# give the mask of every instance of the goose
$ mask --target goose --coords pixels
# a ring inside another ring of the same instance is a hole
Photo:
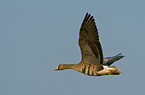
[[[81,26],[79,35],[79,39],[78,43],[80,47],[82,58],[82,60],[77,64],[61,64],[55,69],[54,69],[55,71],[68,69],[72,69],[87,75],[91,76],[95,76],[112,75],[120,75],[121,71],[120,70],[117,66],[109,66],[113,63],[124,57],[121,53],[117,54],[117,55],[112,57],[108,57],[104,58],[102,48],[100,43],[99,40],[98,30],[96,24],[95,25],[95,20],[91,14],[86,13],[86,14]]]

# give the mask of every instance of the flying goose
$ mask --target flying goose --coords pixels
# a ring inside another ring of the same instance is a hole
[[[121,53],[115,56],[111,57],[103,58],[103,53],[101,45],[99,41],[98,29],[97,28],[95,22],[95,20],[91,14],[86,13],[85,17],[81,26],[79,36],[79,44],[81,52],[82,58],[81,62],[77,64],[60,64],[55,70],[55,71],[60,70],[68,69],[72,69],[85,74],[87,75],[94,76],[111,75],[119,75],[121,73],[120,69],[116,66],[110,66],[112,63],[124,57],[124,56],[121,55]]]

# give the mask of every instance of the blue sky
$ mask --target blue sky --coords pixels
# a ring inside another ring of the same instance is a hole
[[[145,11],[144,0],[84,0],[76,1],[60,0],[62,1],[54,0],[1,0],[0,3],[0,95],[83,95],[98,94],[106,95],[104,94],[115,95],[143,95],[145,86],[145,75],[144,77],[145,69],[144,57],[145,53]],[[106,57],[115,55],[121,52],[126,57],[113,64],[119,67],[123,73],[119,76],[114,76],[92,77],[82,74],[73,70],[68,70],[57,72],[53,71],[57,66],[62,63],[77,63],[81,60],[81,56],[80,51],[78,44],[79,31],[81,24],[86,12],[88,12],[94,16],[99,32],[101,42],[104,54]]]

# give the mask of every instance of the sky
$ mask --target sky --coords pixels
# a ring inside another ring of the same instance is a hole
[[[144,61],[145,49],[145,2],[144,0],[75,0],[6,0],[0,0],[0,95],[100,95],[98,94],[106,95],[143,95],[145,92],[144,90],[145,86],[145,65]],[[93,15],[95,19],[99,32],[100,41],[103,49],[104,57],[113,56],[121,52],[125,57],[112,65],[119,67],[123,73],[118,76],[102,76],[100,77],[88,76],[73,70],[55,71],[53,70],[60,64],[72,64],[72,63],[76,64],[80,62],[81,56],[80,49],[78,45],[79,30],[84,17],[87,12]]]

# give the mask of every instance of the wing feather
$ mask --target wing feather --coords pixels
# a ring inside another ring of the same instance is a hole
[[[117,61],[124,57],[122,54],[123,53],[120,53],[112,57],[108,57],[104,58],[104,60],[103,64],[110,66],[112,64],[116,61]]]
[[[89,14],[87,13],[84,19],[80,29],[79,44],[81,51],[82,57],[82,61],[86,63],[95,64],[103,64],[103,53],[101,45],[99,41],[98,29],[97,29],[94,18]]]

